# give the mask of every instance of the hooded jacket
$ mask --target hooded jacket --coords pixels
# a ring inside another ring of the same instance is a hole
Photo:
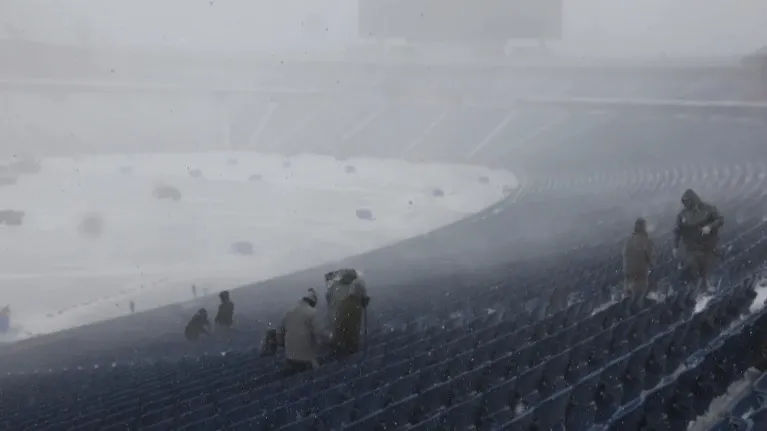
[[[635,225],[634,231],[625,244],[623,252],[623,268],[625,277],[630,280],[643,280],[647,278],[649,271],[654,259],[654,245],[647,233],[644,220],[638,219]]]
[[[185,331],[185,335],[187,339],[191,340],[195,340],[199,338],[201,334],[207,334],[210,326],[208,319],[207,313],[204,309],[200,309],[193,317],[186,326]]]
[[[310,362],[316,365],[318,340],[320,335],[317,319],[317,313],[314,304],[316,305],[316,296],[304,298],[290,311],[286,315],[283,320],[282,327],[286,359],[295,361]]]
[[[219,325],[227,327],[231,327],[233,323],[233,319],[234,305],[229,296],[228,292],[223,292],[220,294],[221,302],[219,305],[217,313],[214,319],[214,322]]]
[[[724,220],[715,206],[703,202],[693,190],[689,189],[683,194],[682,201],[684,207],[677,216],[676,225],[674,230],[675,246],[678,248],[680,242],[684,243],[685,249],[689,252],[713,252],[718,242],[718,231],[724,225]],[[708,235],[704,235],[701,231],[705,226],[709,226],[712,230]]]
[[[332,329],[336,326],[341,317],[341,306],[345,303],[347,299],[351,299],[355,304],[359,304],[361,309],[367,301],[367,294],[366,285],[363,279],[357,277],[351,280],[345,279],[334,280],[329,286],[326,298],[328,303],[328,312]]]
[[[339,351],[349,354],[358,351],[360,342],[360,331],[363,318],[363,311],[369,300],[364,280],[357,276],[352,279],[348,277],[334,280],[329,287],[327,295],[330,326],[332,333],[333,343]]]

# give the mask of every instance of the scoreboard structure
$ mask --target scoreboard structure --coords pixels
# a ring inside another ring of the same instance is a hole
[[[466,43],[499,42],[514,39],[560,39],[562,35],[562,0],[358,0],[359,26],[359,35],[364,38],[379,39],[400,38],[415,42],[439,42]]]

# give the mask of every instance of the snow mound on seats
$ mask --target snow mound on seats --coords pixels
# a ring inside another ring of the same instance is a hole
[[[413,163],[395,160],[353,158],[342,161],[319,155],[284,156],[249,153],[220,152],[210,153],[95,156],[43,160],[39,175],[21,177],[16,185],[0,188],[0,198],[6,206],[24,208],[26,215],[24,225],[12,229],[0,225],[0,241],[11,246],[0,248],[0,306],[11,304],[13,324],[22,336],[50,332],[128,313],[131,300],[139,311],[192,298],[191,283],[197,284],[199,293],[211,293],[347,257],[430,231],[484,209],[504,197],[504,185],[518,184],[511,172],[464,165]],[[89,214],[98,214],[108,226],[97,236],[84,236],[77,228]],[[178,201],[155,198],[154,191],[170,184],[184,197]],[[232,243],[252,242],[252,255],[232,254]],[[376,221],[361,220],[354,214],[358,208],[371,209]],[[439,186],[446,194],[436,200],[429,192]],[[189,174],[190,166],[206,174],[196,179]],[[354,175],[347,174],[346,165],[356,166]],[[489,177],[489,183],[478,183],[477,177]],[[125,166],[131,166],[130,175],[125,175]]]

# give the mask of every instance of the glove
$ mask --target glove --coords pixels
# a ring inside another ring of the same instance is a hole
[[[713,229],[708,225],[701,227],[701,233],[704,235],[709,235]]]
[[[672,254],[673,258],[677,258],[679,253],[678,254],[678,250],[677,248],[673,248],[672,250]]]
[[[361,303],[363,308],[367,308],[368,305],[370,301],[370,297],[368,296],[366,296],[361,299]]]

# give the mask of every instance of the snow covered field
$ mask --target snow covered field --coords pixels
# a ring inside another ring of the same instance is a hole
[[[134,301],[137,311],[192,298],[191,285],[196,283],[200,294],[230,288],[360,253],[429,231],[479,211],[502,198],[504,190],[518,186],[512,173],[479,167],[369,159],[337,160],[326,156],[303,155],[290,158],[274,155],[217,152],[213,153],[96,156],[43,160],[41,173],[19,177],[17,184],[0,187],[0,208],[26,211],[23,226],[0,226],[0,306],[11,304],[13,322],[21,336],[50,332],[127,313],[130,301]],[[179,201],[155,199],[152,192],[160,185],[174,186],[182,193]],[[249,240],[253,245],[253,255],[233,254],[232,243]],[[372,210],[373,220],[359,219],[354,212],[361,207]],[[92,221],[85,233],[82,227],[86,217]]]

